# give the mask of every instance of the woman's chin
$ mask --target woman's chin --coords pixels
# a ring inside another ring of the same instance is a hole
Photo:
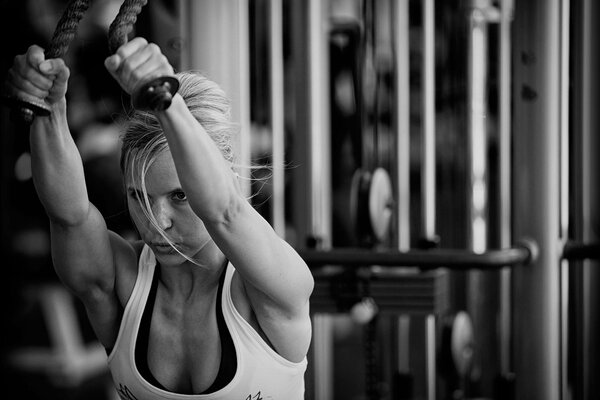
[[[167,248],[163,247],[157,247],[152,248],[152,249],[155,256],[158,261],[163,265],[174,265],[181,264],[186,261],[185,257],[178,252],[172,247]]]

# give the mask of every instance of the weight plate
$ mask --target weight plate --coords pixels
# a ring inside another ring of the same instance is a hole
[[[370,222],[373,233],[378,241],[383,241],[388,235],[390,228],[390,224],[392,216],[393,201],[392,186],[390,177],[386,170],[382,168],[377,168],[373,173],[371,178],[369,187],[368,208]]]

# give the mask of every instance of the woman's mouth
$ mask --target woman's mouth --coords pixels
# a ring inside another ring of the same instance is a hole
[[[175,252],[175,250],[173,246],[167,243],[152,243],[151,245],[154,249],[156,251],[160,253],[170,253]]]

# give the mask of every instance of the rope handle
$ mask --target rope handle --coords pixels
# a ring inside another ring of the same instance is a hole
[[[170,106],[171,102],[179,87],[179,82],[175,77],[169,76],[162,76],[145,83],[136,92],[132,94],[132,104],[136,109],[145,110],[161,111],[166,109]],[[110,53],[114,54],[121,45],[127,43],[128,39],[128,35],[131,31],[143,7],[147,4],[147,0],[125,0],[121,6],[117,15],[109,27],[108,40]]]
[[[48,49],[45,53],[46,59],[63,57],[66,53],[72,40],[75,36],[81,19],[89,7],[89,0],[71,0],[62,15],[56,27]],[[1,99],[4,104],[8,105],[11,109],[11,116],[13,120],[29,125],[32,123],[35,116],[46,116],[50,114],[50,108],[43,102],[30,99],[25,99],[17,96],[3,95]]]

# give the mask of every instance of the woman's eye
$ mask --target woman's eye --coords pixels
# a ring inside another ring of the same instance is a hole
[[[176,200],[181,201],[185,201],[188,199],[183,191],[179,191],[174,193],[173,194],[173,198]]]

